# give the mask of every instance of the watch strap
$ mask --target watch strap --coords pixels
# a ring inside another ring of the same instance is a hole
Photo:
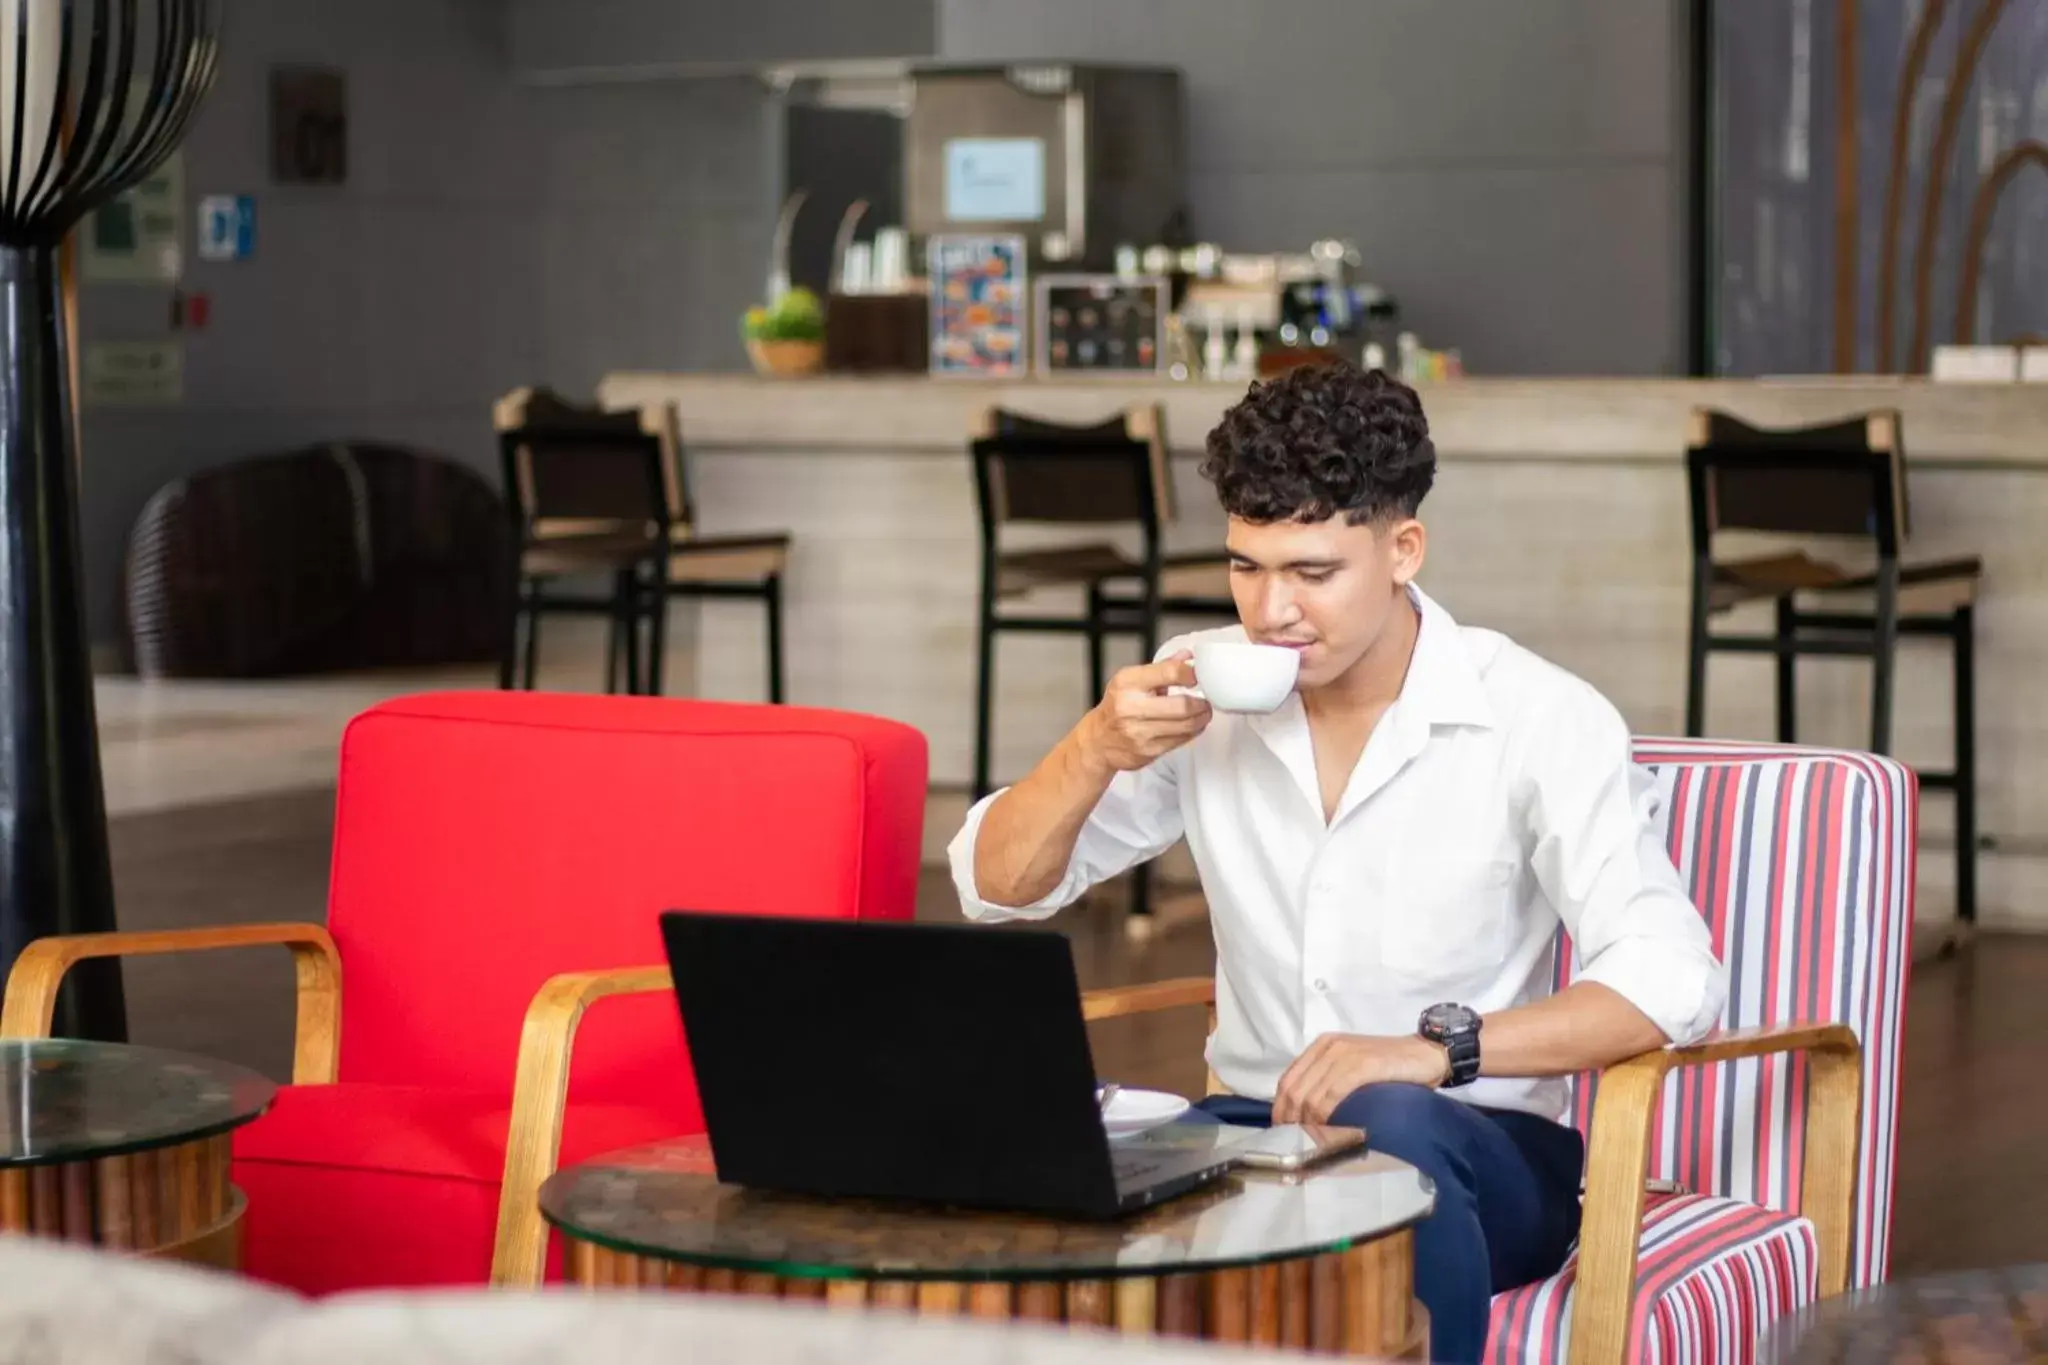
[[[1475,1028],[1455,1031],[1441,1040],[1446,1049],[1449,1061],[1448,1074],[1442,1085],[1446,1088],[1456,1088],[1471,1084],[1479,1076],[1481,1064],[1479,1030]]]

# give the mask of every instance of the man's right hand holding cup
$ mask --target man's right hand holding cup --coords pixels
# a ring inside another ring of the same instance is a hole
[[[1135,771],[1193,740],[1207,727],[1213,713],[1208,702],[1197,696],[1168,692],[1172,688],[1191,688],[1197,684],[1189,652],[1182,652],[1156,662],[1122,669],[1112,677],[1104,697],[1082,724],[1084,743],[1089,756],[1117,771]]]

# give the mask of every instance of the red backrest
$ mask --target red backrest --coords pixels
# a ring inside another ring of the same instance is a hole
[[[658,914],[667,909],[899,920],[913,914],[926,790],[927,745],[919,731],[893,721],[823,710],[649,698],[491,692],[429,695],[383,703],[353,720],[342,744],[329,922],[344,964],[341,1080],[446,1087],[510,1096],[523,1016],[537,988],[556,973],[663,963]],[[603,1002],[589,1013],[577,1042],[572,1099],[653,1105],[695,1119],[674,996],[663,994]]]

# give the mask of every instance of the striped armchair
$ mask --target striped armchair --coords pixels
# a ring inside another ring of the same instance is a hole
[[[1580,1254],[1553,1279],[1496,1298],[1487,1358],[1498,1365],[1609,1362],[1704,1365],[1751,1361],[1761,1332],[1824,1293],[1883,1280],[1890,1241],[1900,1060],[1917,826],[1917,791],[1909,769],[1866,753],[1683,740],[1639,740],[1636,759],[1656,772],[1670,849],[1731,975],[1722,1036],[1736,1040],[1801,1026],[1814,1051],[1773,1050],[1705,1066],[1671,1065],[1671,1053],[1629,1063],[1576,1084],[1572,1120],[1589,1136],[1589,1176]],[[1832,1047],[1824,1024],[1845,1025],[1860,1045],[1860,1061],[1837,1029]],[[1682,1191],[1645,1194],[1644,1175]],[[1573,976],[1572,953],[1560,950],[1560,983]]]
[[[1580,1248],[1559,1275],[1494,1300],[1488,1365],[1748,1365],[1766,1328],[1821,1296],[1882,1281],[1889,1251],[1901,1043],[1917,828],[1917,789],[1909,769],[1875,755],[1789,746],[1640,739],[1635,759],[1655,773],[1668,845],[1730,973],[1723,1027],[1702,1045],[1650,1053],[1576,1082],[1569,1119],[1588,1135],[1588,1174]],[[1086,1016],[1098,1020],[1213,1001],[1213,980],[1195,979],[1089,992]],[[1558,984],[1570,982],[1576,965],[1568,940],[1560,937]]]

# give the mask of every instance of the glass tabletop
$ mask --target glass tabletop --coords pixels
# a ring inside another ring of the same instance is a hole
[[[801,1197],[719,1184],[706,1140],[698,1136],[611,1154],[558,1172],[540,1191],[543,1216],[573,1237],[621,1252],[713,1268],[793,1277],[952,1281],[1115,1278],[1237,1267],[1337,1252],[1407,1228],[1432,1212],[1434,1186],[1414,1167],[1377,1153],[1333,1160],[1294,1175],[1244,1170],[1143,1212],[1110,1222]]]
[[[274,1101],[277,1085],[252,1070],[203,1057],[149,1048],[68,1039],[0,1040],[0,1167],[37,1165],[119,1155],[215,1136],[259,1117]]]
[[[2041,1360],[2048,1357],[2048,1264],[2010,1267],[1904,1279],[1829,1299],[1780,1324],[1767,1337],[1759,1359],[1777,1365],[1833,1365],[1837,1362],[1928,1365]]]

